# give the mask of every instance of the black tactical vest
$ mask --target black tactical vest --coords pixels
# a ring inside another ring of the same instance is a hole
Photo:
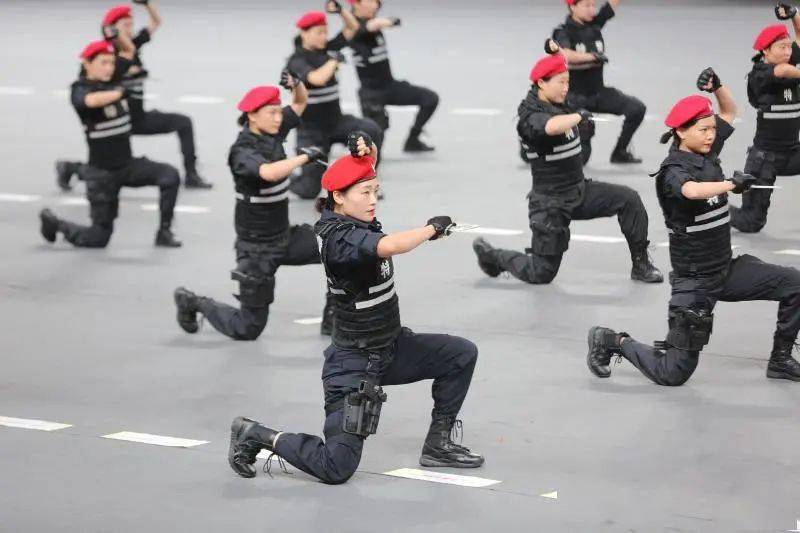
[[[356,222],[343,219],[334,219],[326,222],[321,221],[314,227],[320,241],[320,250],[322,263],[325,268],[329,291],[336,301],[336,312],[332,339],[335,346],[346,349],[377,350],[391,346],[401,331],[398,298],[395,291],[393,261],[389,258],[383,259],[379,258],[373,263],[357,265],[347,271],[347,276],[336,276],[332,273],[327,261],[331,248],[337,246],[337,235],[343,230],[356,227]]]

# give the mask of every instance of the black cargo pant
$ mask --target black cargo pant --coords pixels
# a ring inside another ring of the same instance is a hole
[[[233,275],[239,283],[239,296],[240,306],[236,308],[209,298],[202,298],[199,303],[200,311],[215,329],[233,339],[251,341],[257,339],[263,331],[268,321],[269,307],[274,300],[275,274],[280,266],[285,265],[297,266],[320,263],[318,243],[312,227],[306,224],[291,227],[286,233],[278,235],[269,242],[253,242],[237,239],[235,246],[237,257],[237,265]]]
[[[381,385],[399,385],[432,379],[433,416],[457,416],[467,394],[479,352],[473,343],[463,338],[440,334],[416,334],[404,327],[389,352],[391,362],[382,374]],[[308,434],[281,433],[275,448],[276,453],[297,468],[327,483],[334,484],[344,483],[354,474],[359,464],[365,437],[343,432],[343,406],[333,410],[326,408],[324,431],[325,440]],[[368,354],[357,350],[345,350],[332,345],[324,351],[325,359],[322,376],[326,407],[333,406],[351,392],[356,392],[366,373]]]
[[[359,96],[363,116],[376,122],[384,131],[389,128],[390,122],[385,106],[389,105],[400,106],[418,106],[419,110],[410,131],[409,137],[417,137],[435,112],[439,104],[439,95],[432,90],[422,87],[413,85],[406,81],[394,80],[386,86],[379,88],[360,87]]]
[[[90,216],[92,223],[89,227],[65,221],[59,222],[59,228],[63,233],[67,241],[78,247],[103,248],[107,245],[113,232],[113,223],[118,215],[119,199],[119,192],[122,187],[158,186],[160,190],[160,227],[169,228],[172,221],[180,182],[178,171],[168,164],[160,163],[142,157],[132,159],[126,166],[113,170],[107,170],[87,165],[81,165],[80,171],[81,179],[86,180],[86,197],[90,204]]]
[[[523,253],[512,250],[497,249],[495,259],[498,266],[520,280],[534,284],[549,284],[558,273],[564,252],[568,249],[570,234],[570,220],[586,220],[617,215],[619,224],[631,250],[638,250],[648,245],[648,215],[637,192],[625,186],[587,180],[577,191],[566,196],[549,196],[531,193],[529,197],[529,220],[532,233],[532,247]]]
[[[192,120],[188,116],[177,113],[164,113],[157,110],[151,110],[138,117],[133,117],[132,135],[153,135],[177,132],[179,139],[185,173],[191,173],[196,171],[196,155]]]
[[[297,128],[297,149],[312,146],[316,146],[328,154],[332,145],[336,143],[346,143],[348,135],[355,131],[363,131],[371,137],[376,145],[380,149],[383,139],[382,129],[372,120],[359,118],[352,115],[342,115],[336,124],[328,128],[322,128],[314,124],[304,124]],[[302,198],[311,199],[317,197],[321,190],[321,178],[325,170],[324,166],[315,163],[302,166],[300,174],[292,177],[290,190]]]
[[[749,255],[742,255],[732,261],[727,271],[711,276],[681,277],[671,275],[672,293],[669,305],[669,325],[673,326],[676,311],[683,309],[704,309],[711,312],[718,301],[729,302],[764,300],[779,301],[775,337],[794,341],[800,329],[800,271],[794,268],[769,264]],[[654,383],[667,386],[678,386],[683,384],[691,377],[697,366],[700,352],[669,347],[664,351],[639,342],[629,340],[622,343],[622,354]]]
[[[758,177],[757,185],[774,185],[776,181],[776,176],[800,175],[800,148],[787,151],[768,151],[752,146],[748,149],[744,172]],[[766,225],[769,206],[772,193],[772,189],[751,189],[742,195],[742,208],[731,206],[731,225],[738,230],[745,233],[757,233]]]
[[[643,121],[646,113],[646,105],[637,98],[625,94],[617,89],[610,87],[603,87],[599,92],[589,95],[577,93],[570,93],[568,101],[573,108],[583,108],[595,113],[607,113],[624,117],[622,128],[614,151],[624,151],[628,150],[632,137]],[[593,129],[590,135],[582,135],[582,141],[584,164],[588,161],[591,154],[591,138],[594,134]]]

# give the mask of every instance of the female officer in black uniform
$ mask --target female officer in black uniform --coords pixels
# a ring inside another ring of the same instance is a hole
[[[269,306],[274,300],[275,274],[279,266],[316,264],[320,262],[318,246],[312,227],[308,225],[290,226],[288,212],[288,176],[296,169],[319,160],[323,154],[318,148],[304,147],[303,154],[287,159],[283,145],[289,132],[298,125],[306,107],[307,90],[285,71],[282,77],[282,84],[293,91],[293,103],[281,109],[279,88],[270,86],[256,87],[248,92],[239,103],[241,132],[230,150],[229,163],[234,178],[236,193],[235,215],[237,266],[231,277],[240,284],[239,309],[206,297],[199,297],[181,286],[174,293],[178,323],[187,333],[196,333],[198,329],[197,312],[205,316],[215,329],[236,340],[255,340],[260,336],[268,321]],[[326,306],[323,316],[323,333],[330,333],[330,313]]]
[[[475,239],[473,246],[481,271],[493,278],[505,271],[528,283],[539,284],[550,283],[558,273],[563,255],[569,246],[571,220],[584,220],[617,215],[630,250],[632,262],[631,279],[657,284],[663,281],[662,273],[653,265],[648,252],[648,215],[638,194],[628,187],[584,179],[581,155],[580,123],[590,119],[591,115],[586,110],[574,111],[563,104],[571,81],[563,54],[553,54],[539,61],[531,72],[532,89],[519,107],[517,131],[530,161],[533,183],[529,198],[529,219],[532,232],[532,247],[524,253],[493,248],[484,238]]]
[[[96,41],[86,46],[81,55],[82,67],[79,79],[71,85],[71,102],[84,126],[89,152],[89,163],[82,166],[81,174],[86,183],[86,194],[90,204],[91,226],[81,226],[56,217],[49,209],[44,209],[40,214],[42,236],[49,242],[54,242],[60,231],[66,240],[78,247],[102,248],[107,245],[113,232],[113,222],[118,215],[119,191],[122,186],[138,187],[154,185],[160,187],[160,224],[155,241],[156,246],[178,247],[182,244],[172,235],[171,226],[180,182],[177,170],[169,165],[155,162],[143,157],[133,158],[130,143],[131,121],[126,89],[119,86],[115,78],[115,64],[120,71],[124,71],[133,54],[132,48],[123,50],[115,59],[115,48],[106,41]]]
[[[664,123],[671,129],[661,142],[673,141],[669,154],[656,174],[656,190],[670,236],[670,254],[673,270],[671,278],[672,294],[669,305],[669,331],[666,340],[653,347],[634,341],[628,334],[597,326],[589,330],[587,363],[592,373],[601,378],[610,377],[609,363],[612,356],[623,356],[657,385],[681,386],[691,377],[699,361],[699,353],[709,341],[713,323],[713,310],[717,301],[729,302],[763,300],[780,301],[773,348],[767,369],[767,378],[800,381],[800,364],[791,355],[800,326],[800,270],[769,264],[749,255],[732,258],[729,219],[728,193],[744,194],[757,180],[753,176],[737,172],[728,181],[724,176],[718,157],[727,138],[732,134],[736,108],[729,89],[723,86],[712,69],[706,69],[698,80],[698,86],[715,94],[720,107],[719,115],[714,114],[711,101],[702,96],[689,96],[675,105]]]
[[[180,143],[185,173],[184,184],[187,188],[209,188],[213,186],[204,180],[197,172],[193,126],[191,118],[180,113],[164,113],[157,110],[144,111],[144,83],[148,76],[148,71],[144,68],[140,55],[141,48],[150,41],[152,36],[162,24],[162,18],[154,2],[150,0],[134,0],[135,3],[144,5],[148,12],[150,22],[134,36],[131,6],[119,5],[107,10],[102,22],[105,38],[113,38],[115,34],[132,42],[135,48],[133,60],[126,71],[121,73],[122,83],[128,90],[133,135],[153,135],[177,132]],[[80,162],[59,161],[56,165],[59,186],[65,190],[70,189],[69,182],[73,174],[80,172]]]
[[[308,106],[297,134],[297,147],[318,146],[327,155],[333,143],[345,143],[350,131],[361,130],[370,135],[380,147],[382,139],[382,130],[371,120],[342,114],[339,101],[338,66],[345,60],[341,51],[347,44],[346,40],[357,30],[357,22],[351,13],[340,8],[336,2],[329,2],[328,10],[340,13],[346,25],[345,30],[333,40],[327,41],[328,30],[325,12],[308,12],[295,23],[301,33],[295,41],[296,47],[294,54],[289,58],[287,68],[306,84],[309,93]],[[302,174],[292,178],[290,190],[302,198],[311,199],[317,196],[321,190],[320,181],[323,170],[320,166],[309,166],[302,169]]]
[[[646,112],[646,107],[641,101],[614,88],[604,86],[603,69],[608,60],[605,50],[602,29],[608,20],[614,16],[620,0],[610,0],[597,12],[595,6],[595,0],[565,0],[569,10],[565,23],[555,29],[552,36],[563,50],[568,61],[571,74],[569,104],[577,108],[584,108],[592,112],[607,113],[624,116],[624,121],[619,138],[610,158],[610,162],[620,164],[641,163],[641,159],[637,158],[630,152],[629,145],[634,134],[643,120]],[[591,136],[586,136],[582,139],[584,164],[588,161],[591,151]]]
[[[353,58],[361,85],[359,95],[363,115],[374,120],[385,131],[389,126],[389,118],[384,106],[418,106],[419,110],[404,145],[404,152],[427,152],[435,150],[419,138],[425,126],[438,107],[439,97],[435,92],[429,89],[413,85],[406,81],[397,81],[392,75],[386,43],[382,30],[399,26],[401,19],[394,17],[388,18],[376,16],[383,3],[379,0],[349,0],[359,24],[358,30],[348,44],[354,52]]]
[[[775,9],[779,19],[792,19],[796,40],[791,40],[785,25],[779,24],[765,28],[756,39],[754,46],[758,53],[754,58],[754,65],[748,76],[748,97],[751,104],[758,112],[755,137],[748,153],[744,171],[757,177],[759,185],[774,185],[777,175],[800,175],[800,70],[795,65],[800,63],[800,47],[797,42],[800,35],[800,16],[796,8],[780,3]],[[765,226],[772,191],[768,189],[757,189],[743,196],[741,208],[731,206],[731,226],[742,232],[751,233],[760,231]]]
[[[242,477],[255,477],[254,461],[260,449],[267,449],[305,472],[331,484],[343,483],[353,475],[359,463],[365,437],[376,432],[381,403],[386,397],[380,385],[395,385],[433,379],[432,391],[434,402],[431,425],[423,446],[420,462],[423,466],[478,467],[484,463],[483,457],[452,441],[451,432],[461,426],[456,418],[467,393],[477,358],[477,347],[466,339],[445,335],[416,334],[401,326],[397,296],[395,290],[392,256],[409,252],[426,241],[445,236],[452,224],[450,217],[434,217],[425,227],[386,235],[375,217],[378,187],[375,170],[376,148],[364,134],[357,134],[349,145],[357,157],[345,156],[330,167],[323,178],[323,185],[329,192],[327,206],[315,228],[321,240],[321,253],[330,291],[337,301],[332,345],[326,351],[322,375],[326,409],[325,440],[312,435],[278,432],[246,418],[236,418],[232,425],[229,464]]]

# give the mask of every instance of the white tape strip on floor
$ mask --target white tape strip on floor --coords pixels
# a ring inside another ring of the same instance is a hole
[[[127,441],[148,444],[161,446],[187,448],[205,444],[210,441],[188,439],[141,433],[124,431],[117,433],[102,436],[102,438]]]
[[[295,325],[296,324],[305,325],[317,325],[322,323],[322,317],[314,317],[310,318],[305,318],[294,320]]]
[[[224,102],[225,100],[222,98],[214,96],[196,95],[185,95],[178,98],[178,102],[184,103],[203,104],[219,104]]]
[[[55,89],[50,91],[50,94],[55,97],[62,98],[68,97],[70,95],[70,91],[67,89]]]
[[[774,252],[775,254],[784,255],[794,255],[792,256],[800,255],[800,250],[792,249],[787,249],[783,250],[779,250]]]
[[[597,236],[591,235],[571,234],[571,240],[579,241],[584,242],[590,242],[608,244],[612,244],[623,243],[627,241],[622,237],[615,237]]]
[[[72,426],[71,424],[67,424],[31,419],[25,419],[0,416],[0,426],[45,431],[52,431],[64,429]]]
[[[510,229],[497,228],[493,228],[478,226],[479,227],[464,230],[460,233],[469,233],[491,235],[505,236],[509,236],[520,235],[524,233],[523,231]]]
[[[176,213],[197,214],[202,214],[209,213],[210,209],[206,207],[202,206],[184,205],[177,205],[174,210]],[[145,211],[157,211],[159,208],[158,204],[141,204],[141,209]]]
[[[35,195],[22,194],[6,193],[0,193],[0,201],[9,202],[18,202],[22,203],[39,201],[41,198],[41,196]]]
[[[30,87],[18,87],[4,86],[0,86],[0,95],[25,96],[34,94],[35,90]]]
[[[540,495],[540,497],[551,499],[558,499],[558,494],[557,490],[552,492],[546,493]]]
[[[491,486],[502,482],[501,481],[477,477],[452,474],[408,468],[402,468],[393,471],[385,472],[384,475],[424,481],[477,488]]]
[[[455,115],[476,116],[495,116],[500,115],[504,112],[500,109],[490,108],[455,108],[450,112]]]
[[[59,200],[59,204],[63,205],[78,206],[87,206],[90,204],[86,198],[74,197],[70,197],[68,198],[63,198]]]

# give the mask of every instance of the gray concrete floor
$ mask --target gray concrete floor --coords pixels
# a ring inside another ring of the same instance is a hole
[[[719,304],[714,335],[691,382],[678,389],[658,388],[623,362],[608,381],[595,380],[585,368],[585,332],[597,322],[625,330],[644,341],[663,337],[668,285],[646,286],[630,282],[626,245],[573,241],[556,282],[546,287],[527,286],[512,279],[487,280],[476,267],[468,235],[458,235],[396,260],[404,324],[418,331],[456,333],[477,342],[482,354],[463,413],[467,444],[487,455],[484,469],[460,473],[503,481],[483,490],[386,477],[382,472],[416,465],[431,403],[427,383],[390,389],[379,434],[369,439],[359,473],[345,486],[327,487],[298,472],[246,480],[235,477],[225,462],[229,420],[242,413],[279,428],[317,433],[323,420],[319,376],[325,342],[315,326],[297,325],[294,320],[319,315],[324,287],[321,267],[281,268],[269,326],[257,343],[234,343],[209,328],[188,337],[175,324],[171,293],[178,284],[229,300],[232,261],[232,184],[224,161],[236,133],[234,102],[251,85],[274,82],[291,47],[293,18],[315,2],[163,2],[165,24],[143,55],[153,76],[147,90],[160,97],[149,106],[189,113],[194,119],[203,173],[217,184],[212,192],[181,191],[180,204],[209,208],[206,214],[178,214],[177,231],[186,247],[168,252],[151,247],[158,216],[139,207],[156,201],[155,190],[126,191],[113,242],[103,251],[76,250],[64,243],[45,245],[38,235],[36,212],[47,204],[66,217],[86,221],[87,207],[62,203],[82,196],[82,186],[69,196],[56,192],[51,164],[60,156],[86,157],[81,129],[63,93],[77,72],[77,53],[95,34],[107,2],[0,1],[0,158],[3,162],[1,193],[38,195],[30,202],[0,202],[0,234],[5,252],[0,267],[0,415],[74,424],[53,433],[0,427],[0,531],[485,531],[785,531],[800,519],[798,385],[764,378],[776,308],[772,303]],[[403,27],[388,36],[395,75],[439,90],[443,105],[428,129],[437,153],[413,159],[400,151],[412,115],[394,112],[381,173],[387,197],[378,214],[388,230],[406,229],[438,213],[490,227],[525,230],[529,173],[518,161],[513,117],[544,38],[565,14],[560,1],[407,1],[386,3],[386,12],[403,17]],[[665,242],[666,236],[648,172],[656,168],[665,151],[657,142],[663,117],[675,99],[693,92],[697,72],[712,64],[737,97],[743,120],[723,156],[725,169],[741,168],[756,120],[743,91],[752,40],[760,27],[774,22],[768,2],[625,2],[607,29],[607,83],[642,98],[652,116],[636,135],[635,148],[647,164],[621,169],[606,163],[620,124],[600,122],[588,176],[638,189],[650,213],[652,242]],[[797,267],[800,257],[774,253],[800,246],[796,204],[800,187],[793,178],[780,178],[767,229],[756,236],[733,235],[738,252]],[[123,430],[211,441],[187,451],[97,438]],[[135,138],[135,153],[178,165],[176,138]],[[620,237],[615,220],[574,223],[575,235]],[[355,103],[355,74],[349,65],[341,73],[345,103]],[[294,201],[291,216],[296,223],[314,221],[310,204]],[[489,238],[500,246],[524,248],[528,232],[518,236]],[[222,98],[216,105],[182,102],[187,94]],[[464,108],[497,109],[498,115],[480,116],[453,113]],[[667,249],[653,252],[659,267],[668,271]],[[539,496],[557,490],[557,501]]]

